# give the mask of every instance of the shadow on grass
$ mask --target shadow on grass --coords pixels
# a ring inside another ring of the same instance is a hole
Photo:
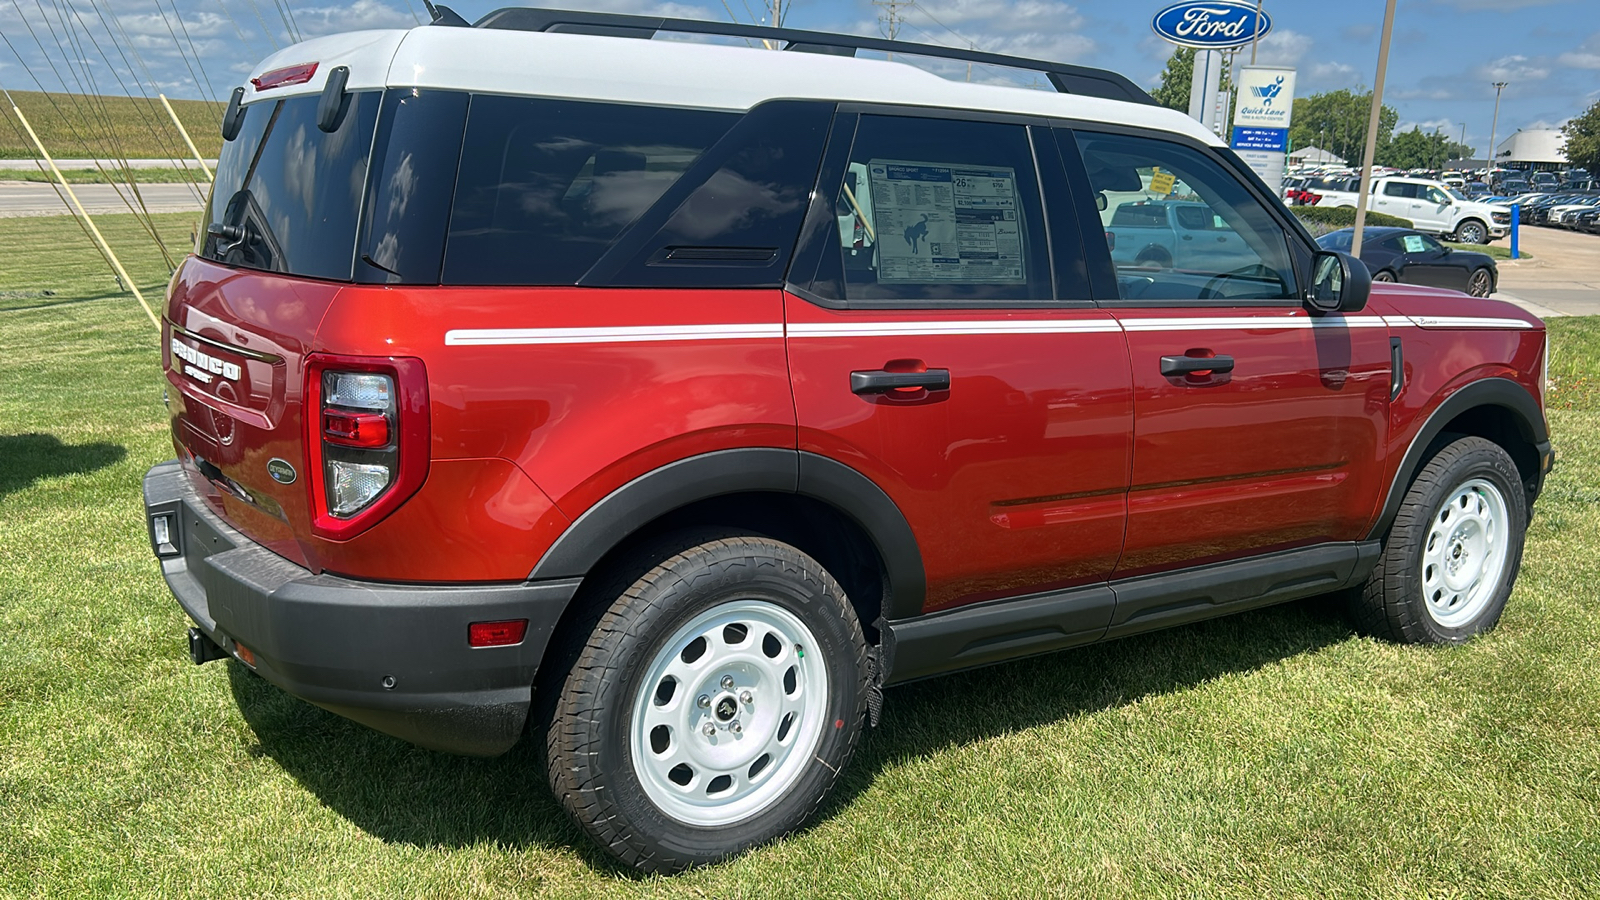
[[[128,453],[123,446],[107,443],[65,445],[55,435],[32,433],[15,435],[0,435],[0,498],[29,486],[39,479],[69,474],[79,474],[93,472],[121,461]]]
[[[1142,697],[1186,689],[1229,674],[1246,672],[1347,639],[1352,634],[1332,597],[1315,599],[1118,641],[1023,660],[888,690],[882,724],[868,734],[819,819],[841,812],[887,766],[979,740],[1124,705]],[[421,750],[293,698],[230,661],[233,693],[260,743],[254,752],[272,757],[325,804],[367,832],[384,840],[424,846],[462,847],[487,841],[513,848],[536,846],[574,851],[596,870],[624,878],[634,874],[612,861],[571,824],[547,788],[535,737],[528,734],[509,754],[495,759],[467,758]]]

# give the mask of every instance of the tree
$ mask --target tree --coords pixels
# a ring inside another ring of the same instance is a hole
[[[1378,164],[1406,169],[1419,168],[1438,168],[1451,159],[1467,158],[1456,153],[1463,150],[1470,153],[1471,149],[1450,140],[1439,132],[1423,133],[1419,127],[1415,127],[1410,131],[1396,135],[1379,148],[1376,160]]]
[[[1353,166],[1360,164],[1364,150],[1372,94],[1340,89],[1294,100],[1290,139],[1296,148],[1316,146],[1342,157]],[[1378,138],[1378,151],[1380,159],[1398,121],[1398,112],[1385,104],[1380,111]]]
[[[1561,131],[1565,139],[1563,152],[1569,164],[1587,169],[1591,173],[1600,172],[1600,101],[1596,101],[1587,111],[1571,120],[1562,127]]]
[[[1152,97],[1161,105],[1187,113],[1189,109],[1196,52],[1195,48],[1177,47],[1168,59],[1161,76],[1161,83],[1152,93]],[[1220,90],[1230,92],[1233,88],[1230,71],[1225,67],[1222,74]]]

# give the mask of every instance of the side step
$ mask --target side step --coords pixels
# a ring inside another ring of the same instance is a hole
[[[229,655],[208,636],[196,627],[189,627],[188,632],[188,640],[190,656],[195,665],[201,665],[210,661],[229,658]]]

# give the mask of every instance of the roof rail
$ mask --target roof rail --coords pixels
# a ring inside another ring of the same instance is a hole
[[[1151,96],[1126,77],[1107,70],[936,45],[877,38],[743,24],[569,10],[519,7],[492,11],[471,26],[478,28],[577,34],[648,39],[661,32],[727,36],[782,42],[783,50],[849,56],[865,50],[930,57],[1043,72],[1058,92],[1155,105],[1159,105]],[[434,24],[455,24],[436,20]]]

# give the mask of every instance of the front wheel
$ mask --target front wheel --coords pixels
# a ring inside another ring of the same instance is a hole
[[[1467,293],[1475,297],[1489,297],[1493,289],[1493,277],[1487,268],[1479,268],[1473,272],[1469,278]]]
[[[1397,281],[1396,276],[1392,271],[1385,269],[1373,274],[1372,277],[1372,282],[1392,283]]]
[[[1404,643],[1461,643],[1496,626],[1510,594],[1519,568],[1528,514],[1526,499],[1515,463],[1502,447],[1480,437],[1463,437],[1448,444],[1431,459],[1407,491],[1376,566],[1364,587],[1352,597],[1355,615],[1366,632]]]
[[[619,859],[642,870],[664,873],[719,860],[797,829],[825,797],[851,756],[862,729],[868,679],[865,641],[852,608],[839,584],[813,559],[790,545],[761,537],[727,537],[698,543],[663,560],[623,589],[593,631],[565,681],[548,731],[548,760],[552,788],[581,827]]]
[[[1480,221],[1473,219],[1468,219],[1458,224],[1454,234],[1455,241],[1459,243],[1474,244],[1488,244],[1488,232],[1486,226]]]

